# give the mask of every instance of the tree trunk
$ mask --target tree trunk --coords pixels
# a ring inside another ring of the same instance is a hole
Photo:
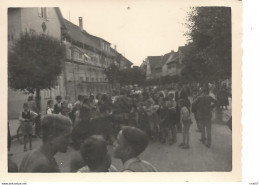
[[[41,96],[40,89],[38,88],[36,88],[36,104],[38,112],[39,113],[41,113],[42,109],[41,108]]]

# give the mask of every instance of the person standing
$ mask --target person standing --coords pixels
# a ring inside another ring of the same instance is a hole
[[[118,134],[116,142],[114,144],[114,148],[113,152],[115,157],[121,159],[121,160],[123,164],[123,168],[122,172],[157,172],[157,170],[153,165],[146,161],[140,159],[139,156],[145,150],[148,145],[149,141],[147,136],[144,132],[137,128],[128,126],[125,126]]]
[[[203,94],[194,102],[194,106],[196,106],[197,110],[197,117],[201,126],[201,140],[199,140],[209,148],[211,145],[212,140],[211,137],[211,127],[212,111],[217,105],[217,101],[209,95],[209,89],[206,87],[204,87],[203,90]]]
[[[181,109],[181,122],[183,126],[183,141],[179,146],[184,149],[188,149],[190,147],[189,142],[189,132],[190,126],[192,123],[190,115],[190,110],[186,107],[185,102],[185,100],[179,100],[179,106]]]
[[[62,97],[60,96],[56,96],[56,101],[58,102],[54,105],[54,109],[53,113],[56,114],[61,114],[62,106],[62,102],[61,104]]]
[[[28,103],[27,102],[23,104],[23,110],[20,114],[19,119],[21,123],[21,128],[24,138],[24,152],[27,151],[27,137],[29,141],[29,145],[31,151],[32,149],[32,132],[33,126],[32,128],[33,123],[33,119],[35,119],[38,115],[38,114],[30,110],[29,107]]]
[[[28,97],[27,102],[30,110],[38,114],[40,113],[39,109],[37,107],[33,94],[30,94]],[[32,126],[32,136],[35,137],[36,137],[36,134],[39,135],[40,127],[40,117],[36,117],[38,118],[35,118],[34,123]]]
[[[53,100],[48,100],[47,103],[46,114],[49,114],[47,115],[52,114],[53,114],[53,110],[54,112],[53,107]]]

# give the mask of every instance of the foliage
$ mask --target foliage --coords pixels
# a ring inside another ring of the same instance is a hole
[[[111,84],[118,82],[119,77],[120,75],[119,71],[119,67],[113,63],[114,64],[112,64],[107,68],[104,70],[104,72],[109,82],[113,83]]]
[[[145,85],[149,85],[147,86],[154,85],[162,85],[171,84],[175,84],[179,82],[180,81],[180,77],[177,75],[175,75],[171,76],[168,75],[164,76],[160,78],[155,78],[146,80]]]
[[[138,67],[123,69],[124,70],[119,70],[119,68],[117,65],[113,64],[111,66],[104,71],[110,83],[119,83],[122,85],[132,85],[136,84],[140,85],[144,83],[145,79],[145,75],[143,71]]]
[[[184,56],[183,60],[186,66],[182,72],[182,77],[187,81],[212,81],[225,79],[231,77],[231,9],[228,7],[196,7],[191,9],[187,18],[187,25],[188,30],[185,34],[190,41],[189,45],[185,47]]]
[[[63,45],[56,39],[46,35],[40,35],[24,33],[13,45],[8,54],[8,81],[10,87],[16,90],[21,90],[27,92],[34,93],[36,89],[48,89],[54,87],[57,79],[57,76],[61,74],[62,70],[64,55],[65,50]]]
[[[145,73],[138,67],[132,67],[134,68],[129,68],[121,70],[120,73],[120,83],[123,85],[132,85],[136,84],[141,85],[144,83],[145,79]]]

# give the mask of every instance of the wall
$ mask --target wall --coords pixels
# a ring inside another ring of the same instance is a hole
[[[48,17],[47,19],[43,18],[38,15],[38,8],[22,8],[21,11],[21,25],[22,31],[27,31],[31,29],[40,34],[43,33],[42,24],[44,21],[46,25],[46,29],[45,33],[58,39],[59,41],[61,38],[61,26],[58,17],[54,8],[46,8],[48,13]]]
[[[17,8],[13,9],[10,9],[8,13],[8,34],[13,34],[14,40],[19,38],[22,31],[34,32],[39,33],[43,33],[42,27],[41,25],[44,20],[46,22],[46,34],[50,35],[60,40],[61,36],[61,32],[60,25],[56,12],[54,8],[48,8],[48,21],[38,16],[38,8]],[[17,119],[19,114],[22,109],[23,103],[27,101],[27,95],[20,91],[15,91],[9,88],[8,89],[8,119]],[[42,110],[44,114],[46,107],[48,99],[54,99],[56,96],[61,94],[64,98],[63,84],[64,84],[61,77],[58,83],[62,87],[56,87],[56,89],[48,90],[41,90],[42,104]],[[9,50],[13,41],[8,41]]]

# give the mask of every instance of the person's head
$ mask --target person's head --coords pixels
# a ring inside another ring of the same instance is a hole
[[[69,139],[71,132],[72,124],[70,119],[64,116],[60,115],[53,114],[51,115],[47,115],[43,117],[41,122],[42,126],[42,137],[43,143],[46,143],[51,144],[52,149],[54,154],[58,152],[60,152],[65,153],[69,144]]]
[[[25,112],[29,111],[29,105],[26,101],[23,105],[23,108]]]
[[[89,103],[89,98],[85,97],[87,98],[84,98],[83,103],[83,105],[88,105]]]
[[[169,97],[170,100],[173,100],[174,98],[174,93],[169,93],[168,97]]]
[[[91,93],[89,97],[90,102],[92,102],[94,99],[95,98],[93,93]]]
[[[101,94],[99,92],[96,96],[96,99],[99,100],[100,100],[101,96]]]
[[[62,97],[60,96],[56,96],[56,99],[57,103],[61,103]]]
[[[84,98],[84,96],[82,95],[78,95],[78,101],[83,102]]]
[[[108,153],[106,141],[104,140],[102,136],[98,135],[92,135],[82,143],[80,150],[80,152],[84,161],[87,166],[88,164],[89,169],[93,171],[93,170],[102,171],[104,172],[108,170],[111,164],[111,160],[109,155]]]
[[[53,106],[53,100],[48,100],[47,102],[47,106],[50,108],[54,107]]]
[[[114,145],[114,156],[124,161],[129,159],[135,157],[139,156],[146,148],[148,144],[149,141],[147,135],[141,130],[135,127],[134,127],[127,126],[122,128],[117,137],[117,139]]]
[[[181,108],[185,106],[185,100],[181,99],[178,101],[179,108],[180,106]]]
[[[109,96],[107,94],[103,94],[101,97],[101,100],[106,103],[109,101]]]
[[[34,99],[33,93],[32,95],[31,93],[28,97],[27,101],[33,101]]]

